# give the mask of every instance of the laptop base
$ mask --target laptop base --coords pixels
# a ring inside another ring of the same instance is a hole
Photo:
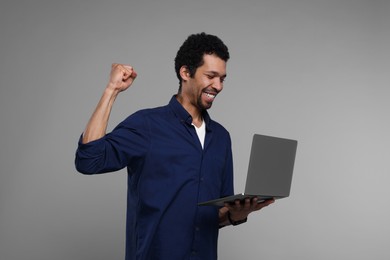
[[[204,202],[198,203],[198,206],[217,206],[221,207],[225,205],[225,203],[229,203],[231,204],[235,203],[236,200],[240,200],[243,203],[246,198],[250,198],[251,199],[257,197],[258,199],[258,203],[260,203],[266,200],[271,199],[278,199],[283,197],[277,197],[262,195],[252,195],[241,193],[242,194],[238,194],[221,198]]]

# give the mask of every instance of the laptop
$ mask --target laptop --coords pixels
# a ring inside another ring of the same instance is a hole
[[[288,197],[290,195],[290,191],[298,141],[289,139],[258,134],[254,134],[252,142],[250,157],[246,181],[245,192],[238,194],[226,197],[198,203],[199,206],[224,206],[224,203],[234,203],[235,200],[243,200],[246,198],[251,198],[258,197],[259,202],[269,199],[279,199]]]

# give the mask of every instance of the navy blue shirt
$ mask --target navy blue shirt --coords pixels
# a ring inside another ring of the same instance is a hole
[[[86,144],[80,142],[76,154],[76,167],[79,172],[86,174],[94,174],[115,171],[127,167],[128,175],[127,217],[126,238],[126,260],[135,259],[164,259],[168,260],[199,259],[205,260],[217,259],[217,244],[219,225],[218,208],[211,206],[197,206],[198,202],[214,199],[233,194],[233,168],[230,135],[221,125],[211,119],[206,111],[203,114],[206,130],[204,149],[202,147],[193,125],[191,116],[173,96],[168,105],[161,107],[139,111],[131,115],[116,127],[113,131],[102,138]]]

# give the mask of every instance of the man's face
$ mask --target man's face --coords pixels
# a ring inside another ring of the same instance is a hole
[[[211,108],[213,102],[217,95],[223,88],[223,82],[226,76],[226,62],[215,55],[211,55],[205,54],[203,57],[204,64],[202,66],[198,67],[193,78],[189,78],[183,94],[187,96],[191,104],[201,111]]]

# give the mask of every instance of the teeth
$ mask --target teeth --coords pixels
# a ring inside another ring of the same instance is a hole
[[[205,94],[210,98],[215,98],[215,95],[214,95],[207,93]]]

